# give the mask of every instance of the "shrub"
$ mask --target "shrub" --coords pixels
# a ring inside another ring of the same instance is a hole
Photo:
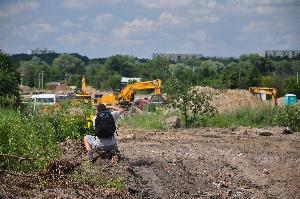
[[[4,169],[20,171],[28,171],[41,168],[47,161],[57,157],[60,153],[58,142],[62,142],[69,138],[82,138],[84,134],[88,133],[89,129],[84,128],[85,122],[85,115],[88,110],[83,107],[77,107],[75,112],[72,112],[72,108],[67,104],[65,105],[48,107],[47,112],[29,110],[27,109],[20,113],[19,111],[4,108],[0,109],[0,155],[0,168]],[[17,157],[25,157],[28,159],[21,161]]]
[[[290,106],[278,107],[276,110],[272,120],[273,125],[288,127],[292,128],[293,130],[300,131],[300,105],[288,105]]]
[[[197,120],[203,120],[204,117],[209,117],[213,116],[215,112],[215,108],[210,103],[214,93],[209,90],[199,90],[193,87],[190,80],[193,76],[193,74],[189,67],[180,66],[175,70],[174,70],[169,79],[165,82],[164,87],[165,92],[167,93],[167,97],[169,104],[172,108],[180,110],[182,117],[183,115],[185,127],[196,126],[198,125]]]

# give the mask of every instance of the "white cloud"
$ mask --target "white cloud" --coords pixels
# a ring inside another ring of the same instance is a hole
[[[78,23],[73,22],[69,20],[66,20],[62,22],[61,25],[68,28],[78,28],[82,27],[82,25]]]
[[[94,5],[97,1],[95,0],[64,0],[64,7],[70,9],[86,9]]]
[[[261,14],[271,14],[274,10],[272,7],[268,6],[262,7],[264,6],[259,6],[255,8],[256,13]]]
[[[101,35],[97,33],[96,33],[81,31],[82,32],[74,33],[69,33],[64,35],[57,38],[57,42],[61,44],[70,45],[86,45],[91,48],[94,48],[98,46],[101,42]]]
[[[201,51],[205,51],[214,47],[215,47],[211,39],[204,30],[199,29],[197,30],[196,30],[187,34],[187,39],[184,43],[183,45],[183,49],[187,50],[189,52],[193,52],[197,51],[197,52]]]
[[[6,6],[3,7],[0,11],[0,17],[10,17],[16,15],[22,14],[22,13],[31,11],[37,9],[39,6],[39,2],[35,0],[26,0],[24,1],[17,1],[16,3],[10,4]]]
[[[94,6],[98,6],[104,4],[110,5],[114,5],[120,3],[128,1],[129,0],[63,0],[63,4],[65,8],[70,9],[78,10],[82,10],[90,8]]]
[[[32,28],[36,30],[37,32],[44,33],[52,33],[57,31],[57,30],[53,25],[46,23],[33,23],[32,26]]]
[[[241,28],[241,32],[248,33],[259,33],[266,32],[276,27],[277,27],[277,25],[269,22],[267,21],[262,21],[258,22],[256,21],[252,21],[245,26]]]
[[[287,42],[286,42],[288,46],[288,48],[292,49],[293,47],[291,46],[300,46],[300,34],[298,33],[299,34],[295,33],[292,33],[288,34],[286,38],[287,40]]]
[[[112,30],[114,37],[121,38],[125,39],[131,37],[138,37],[142,36],[147,33],[153,31],[156,27],[155,22],[151,20],[145,19],[134,19],[133,21],[129,22],[125,22],[121,28],[119,29],[114,29]]]
[[[186,18],[182,17],[180,17],[171,13],[166,12],[162,12],[159,18],[159,20],[158,24],[161,25],[167,25],[182,26],[187,23]]]
[[[239,35],[237,39],[243,42],[247,41],[249,43],[253,46],[257,46],[262,47],[265,49],[293,49],[298,48],[300,39],[300,35],[298,29],[294,29],[294,26],[287,24],[284,20],[278,19],[280,20],[264,21],[250,21],[247,25],[243,26],[240,30],[242,34]]]
[[[115,38],[111,38],[109,44],[110,45],[115,47],[126,46],[139,46],[144,44],[144,41],[139,39],[127,39]]]
[[[284,12],[288,13],[290,9],[296,6],[298,6],[298,8],[300,4],[299,0],[230,0],[225,3],[224,8],[225,9],[233,14],[238,15],[243,15],[264,14],[271,14],[277,12]]]
[[[192,4],[193,0],[136,0],[136,3],[140,5],[145,8],[150,9],[164,9],[168,8],[181,7],[191,5],[191,2]]]
[[[154,9],[162,11],[160,17],[159,22],[160,24],[177,26],[188,25],[192,24],[193,22],[202,23],[214,23],[221,19],[217,16],[219,9],[220,11],[221,4],[214,0],[135,0],[137,4],[147,9]]]
[[[23,38],[27,39],[31,41],[39,41],[42,36],[47,35],[53,33],[57,31],[57,28],[50,24],[46,23],[31,23],[33,24],[17,26],[11,26],[10,29],[11,33],[12,31],[12,36],[15,37],[19,38]]]
[[[95,25],[96,25],[95,29],[101,30],[102,29],[106,26],[113,20],[113,16],[110,14],[105,13],[107,14],[98,15],[95,20]]]
[[[188,38],[194,41],[199,42],[204,42],[208,40],[209,39],[205,31],[201,30],[195,30],[195,31],[188,33]]]
[[[211,13],[211,12],[216,10],[219,6],[219,4],[214,0],[135,0],[136,3],[141,6],[147,9],[154,9],[167,11],[168,10],[173,12],[178,11],[185,15],[188,13],[193,13],[193,12],[198,14],[201,13]]]
[[[220,19],[218,16],[214,15],[199,15],[201,16],[197,16],[193,18],[195,22],[199,22],[210,23],[214,23],[219,21]]]

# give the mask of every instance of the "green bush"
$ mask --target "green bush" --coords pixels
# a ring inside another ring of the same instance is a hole
[[[288,105],[290,106],[286,106],[278,108],[276,110],[272,120],[273,125],[281,126],[285,127],[289,127],[293,129],[293,130],[300,131],[300,105]]]
[[[82,138],[84,134],[87,134],[89,130],[84,128],[85,122],[85,113],[87,109],[83,109],[79,107],[75,109],[80,111],[70,112],[71,109],[69,105],[63,105],[61,106],[49,106],[47,112],[44,108],[44,112],[39,110],[35,111],[26,109],[21,112],[9,109],[0,108],[0,155],[0,168],[4,169],[20,171],[28,171],[41,168],[47,161],[57,157],[60,153],[58,143],[64,141],[68,138]],[[26,157],[26,159],[21,161],[18,157]]]

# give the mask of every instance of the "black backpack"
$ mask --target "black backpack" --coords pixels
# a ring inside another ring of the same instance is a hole
[[[107,110],[103,110],[97,114],[97,116],[95,122],[96,136],[100,138],[109,138],[113,136],[116,130],[116,127],[114,119],[112,115],[109,110],[105,109]]]

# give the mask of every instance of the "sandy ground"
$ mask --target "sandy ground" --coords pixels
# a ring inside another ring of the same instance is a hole
[[[162,132],[135,130],[119,130],[118,143],[122,156],[118,164],[113,165],[109,159],[104,159],[96,155],[96,161],[92,164],[87,162],[81,141],[77,140],[69,140],[61,145],[64,151],[62,159],[55,162],[39,173],[23,175],[4,172],[0,172],[0,196],[14,198],[20,197],[31,198],[212,198],[300,198],[300,134],[296,133],[284,136],[281,129],[277,128],[262,129],[241,127],[234,129],[224,129],[208,128],[181,130],[177,130]],[[105,179],[118,177],[123,180],[124,186],[119,189],[112,189],[97,182]],[[269,136],[260,136],[261,131],[273,134]],[[85,176],[89,179],[83,180],[81,176]]]

